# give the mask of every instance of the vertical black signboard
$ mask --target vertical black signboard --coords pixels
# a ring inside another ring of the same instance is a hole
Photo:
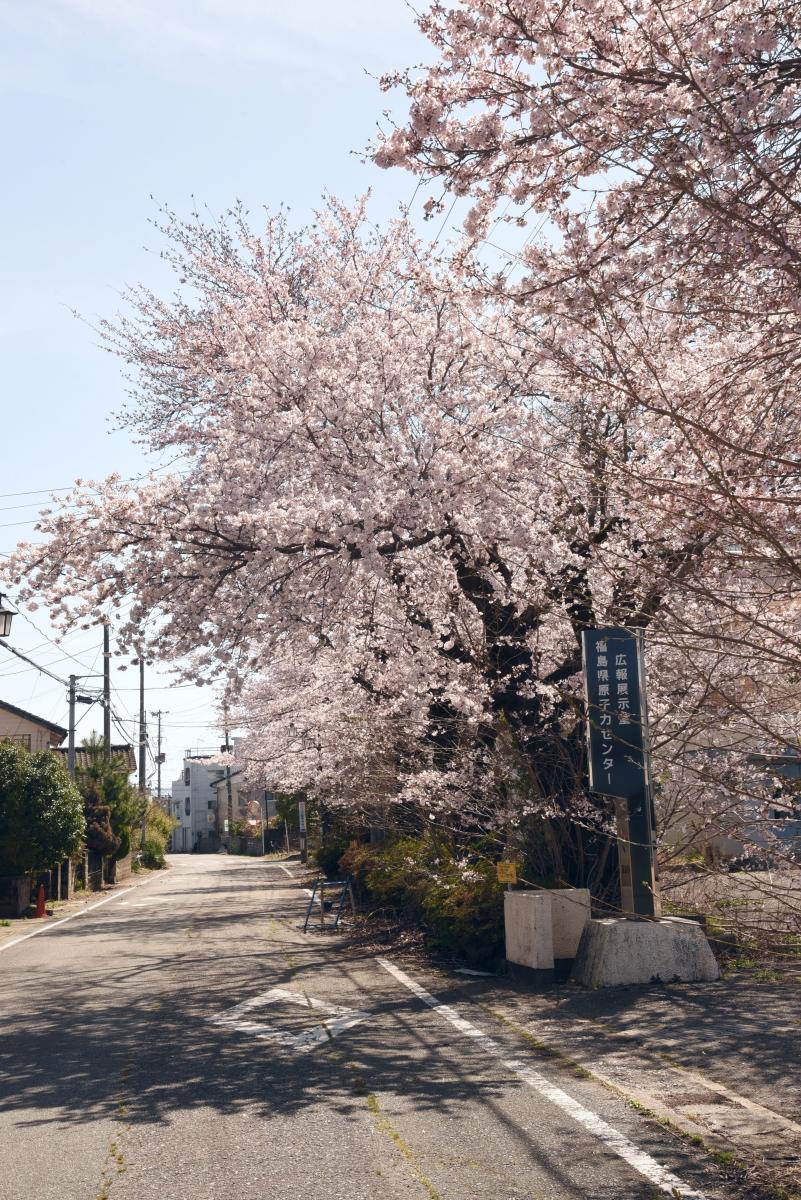
[[[591,790],[614,798],[617,816],[622,906],[625,911],[643,916],[657,916],[659,911],[656,883],[654,828],[649,773],[645,692],[641,637],[625,628],[611,627],[584,631],[582,638],[586,699],[589,781]]]

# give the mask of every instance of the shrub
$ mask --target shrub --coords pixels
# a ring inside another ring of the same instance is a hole
[[[313,857],[316,864],[327,879],[337,879],[340,874],[340,862],[347,848],[344,842],[338,841],[327,845],[320,846],[314,853]]]
[[[494,863],[484,857],[480,847],[462,855],[445,841],[424,836],[417,838],[404,838],[380,848],[358,845],[349,846],[340,859],[341,872],[351,875],[357,898],[380,908],[393,909],[403,916],[403,921],[422,927],[430,948],[461,957],[474,964],[491,965],[504,954],[503,890],[496,878]]]
[[[155,869],[162,869],[165,865],[165,852],[172,831],[177,824],[159,805],[151,802],[148,806],[145,816],[145,836],[141,848],[141,859],[142,865]]]
[[[165,857],[165,845],[160,839],[152,837],[147,837],[142,844],[141,851],[141,862],[143,866],[154,869],[160,869],[164,867],[166,862]]]
[[[49,751],[31,754],[20,746],[7,742],[0,742],[0,873],[15,874],[46,870],[76,853],[80,847],[85,827],[81,797],[60,761]]]
[[[461,864],[452,860],[437,879],[427,888],[423,903],[424,918],[429,931],[429,943],[433,948],[462,957],[474,965],[491,965],[504,954],[503,887],[497,882],[494,863],[483,861]]]

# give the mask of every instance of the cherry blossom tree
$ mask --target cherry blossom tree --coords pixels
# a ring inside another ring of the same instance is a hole
[[[648,0],[632,5],[623,0],[574,0],[556,5],[549,0],[464,0],[454,7],[436,3],[418,21],[440,55],[428,70],[387,75],[384,88],[405,87],[411,102],[408,122],[385,135],[375,157],[382,166],[402,164],[474,201],[468,225],[471,234],[483,233],[500,198],[513,202],[520,212],[546,211],[566,235],[587,235],[593,265],[650,273],[687,305],[696,290],[717,310],[752,310],[755,280],[781,300],[780,309],[797,315],[799,256],[799,94],[801,62],[796,5],[789,0],[680,1],[667,7]],[[541,262],[534,248],[529,261]]]
[[[799,747],[797,688],[799,675],[799,408],[798,309],[801,194],[798,187],[801,67],[796,5],[778,0],[735,3],[551,3],[547,0],[464,0],[456,5],[434,4],[418,21],[438,53],[432,67],[387,75],[382,86],[407,91],[409,118],[384,134],[374,156],[381,166],[403,166],[470,203],[459,265],[486,294],[502,295],[515,307],[518,335],[562,381],[559,391],[595,414],[605,439],[610,421],[632,445],[614,464],[616,490],[652,522],[673,530],[683,514],[701,533],[703,570],[687,572],[680,594],[664,595],[650,632],[663,625],[683,696],[697,694],[696,679],[716,700],[693,709],[700,730],[738,716],[741,746]],[[502,271],[491,257],[504,222],[526,227]],[[741,762],[739,793],[753,816],[754,770]],[[645,462],[636,450],[643,426],[662,451]],[[444,205],[436,190],[427,202],[432,212]],[[676,669],[690,654],[696,673]],[[657,715],[678,726],[657,702]],[[733,784],[727,802],[738,805]]]
[[[586,879],[608,821],[584,787],[579,638],[582,628],[607,621],[648,626],[691,577],[701,579],[713,538],[697,511],[653,502],[653,483],[681,454],[648,410],[590,401],[578,378],[532,340],[521,344],[517,312],[462,286],[402,220],[385,232],[369,231],[364,214],[331,203],[314,228],[297,233],[278,215],[257,238],[238,214],[217,226],[169,221],[182,294],[170,304],[141,291],[133,295],[134,314],[104,332],[135,372],[133,396],[124,420],[154,450],[176,459],[180,468],[133,485],[115,478],[80,489],[41,522],[45,545],[22,547],[6,570],[63,617],[120,611],[120,637],[149,654],[186,660],[194,677],[224,676],[241,694],[256,736],[253,753],[275,785],[325,787],[343,797],[373,793],[483,827],[536,811],[559,829],[558,875]]]

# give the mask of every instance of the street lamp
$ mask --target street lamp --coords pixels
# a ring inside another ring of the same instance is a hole
[[[5,603],[6,597],[0,592],[0,638],[7,638],[10,634],[12,621],[15,614],[14,611],[5,607]]]

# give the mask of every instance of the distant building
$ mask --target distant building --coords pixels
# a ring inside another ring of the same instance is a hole
[[[217,795],[214,785],[224,777],[225,769],[208,754],[202,755],[187,750],[185,757],[181,777],[172,783],[171,815],[180,824],[173,830],[171,846],[173,852],[190,852],[194,850],[212,851],[221,844],[217,826]]]
[[[244,826],[249,837],[260,837],[262,812],[267,821],[275,814],[275,802],[272,795],[260,788],[244,785],[244,776],[241,768],[228,768],[217,760],[217,755],[189,750],[185,754],[182,776],[173,782],[170,814],[180,824],[173,830],[171,846],[173,852],[212,852],[229,844],[232,832],[229,828],[228,788],[230,783],[232,820],[236,828]]]

